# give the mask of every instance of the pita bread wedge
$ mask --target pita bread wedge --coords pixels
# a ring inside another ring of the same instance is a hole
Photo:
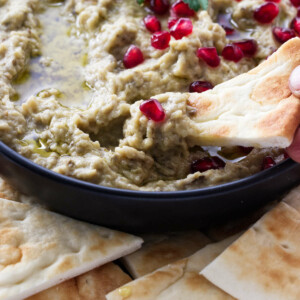
[[[47,211],[41,208],[21,203],[0,199],[0,299],[10,300],[25,298],[64,281],[68,279],[79,275],[131,252],[139,248],[142,242],[140,238],[134,236],[81,222]]]
[[[95,269],[77,277],[73,278],[47,290],[41,292],[31,297],[27,298],[27,300],[70,300],[68,299],[77,300],[106,300],[105,295],[111,291],[131,281],[131,278],[125,273],[117,265],[112,263],[109,263],[105,265]]]
[[[287,204],[282,202],[260,220],[239,239],[229,247],[215,260],[200,273],[214,284],[234,297],[244,300],[293,300],[300,299],[300,216],[299,212]]]
[[[189,256],[209,243],[211,241],[199,231],[184,231],[186,232],[171,233],[163,235],[164,234],[151,235],[143,236],[145,243],[142,248],[135,252],[122,258],[122,261],[130,273],[133,278],[137,278],[147,274],[163,266],[183,258]]]
[[[188,258],[183,259],[163,267],[145,276],[135,280],[112,292],[106,296],[107,300],[188,300],[217,300],[232,300],[233,298],[212,284],[202,276],[198,274],[202,269],[214,259],[229,245],[238,237],[235,236],[218,243],[208,245],[203,248]]]
[[[188,103],[197,110],[192,118],[197,124],[198,132],[198,136],[192,136],[195,144],[214,146],[232,146],[236,145],[260,147],[277,147],[284,148],[290,145],[295,131],[299,124],[300,120],[300,100],[292,95],[288,85],[289,76],[294,68],[300,64],[300,38],[294,38],[285,43],[271,56],[257,67],[246,73],[238,76],[233,79],[218,85],[213,89],[200,94],[196,93],[190,94]]]

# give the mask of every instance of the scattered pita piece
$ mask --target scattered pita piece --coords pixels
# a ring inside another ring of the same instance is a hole
[[[9,200],[20,202],[20,195],[17,190],[16,190],[7,183],[4,179],[0,177],[0,198],[3,198]]]
[[[300,201],[300,188],[298,187],[287,196],[288,202],[294,202],[294,207],[298,207],[298,210],[283,201],[279,204],[271,211],[263,217],[239,239],[229,247],[215,260],[200,273],[214,284],[236,298],[244,300],[283,300],[291,300],[300,299],[300,215],[299,211]]]
[[[0,199],[0,299],[11,300],[25,298],[58,284],[73,277],[77,276],[138,249],[141,245],[142,239],[134,236],[97,226],[84,223],[50,212],[38,207],[12,201]]]
[[[163,267],[145,276],[135,280],[112,292],[106,296],[107,300],[188,300],[217,300],[232,300],[233,298],[212,284],[202,276],[198,274],[202,269],[212,261],[228,246],[239,236],[233,236],[221,242],[210,244],[206,246],[188,258],[183,259]]]
[[[151,235],[143,236],[145,243],[140,250],[133,253],[122,258],[122,261],[130,273],[133,278],[137,278],[146,275],[159,268],[173,262],[191,255],[209,243],[211,241],[199,231],[184,231],[186,232],[171,233],[163,235],[164,234]]]
[[[272,55],[258,66],[247,73],[238,76],[217,86],[213,89],[200,94],[196,93],[190,94],[188,103],[197,110],[191,118],[197,123],[198,134],[192,137],[192,141],[196,144],[212,146],[236,146],[234,145],[261,147],[278,147],[283,148],[287,147],[291,144],[295,131],[299,124],[300,120],[300,99],[293,96],[289,88],[288,83],[289,77],[294,68],[300,64],[300,38],[294,38],[285,43]]]
[[[42,292],[31,297],[27,298],[27,300],[74,300],[106,300],[105,295],[111,291],[131,281],[130,277],[120,269],[120,267],[113,263],[109,263],[105,265],[95,269],[77,277],[73,278],[58,285]]]

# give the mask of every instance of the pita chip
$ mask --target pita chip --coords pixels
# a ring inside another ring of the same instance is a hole
[[[130,273],[133,278],[137,278],[147,274],[163,266],[191,255],[209,243],[211,241],[206,236],[199,231],[184,231],[186,232],[171,233],[163,235],[164,234],[155,234],[144,236],[145,243],[142,248],[135,252],[122,258],[122,261]]]
[[[300,215],[298,211],[284,202],[282,202],[269,212],[250,229],[201,272],[202,275],[214,284],[236,298],[244,300],[283,300],[291,300],[300,299]],[[299,188],[293,191],[290,195],[298,194]]]
[[[0,199],[0,299],[11,300],[25,298],[100,266],[138,249],[141,245],[142,239],[131,235],[77,221],[45,210],[36,206]]]
[[[213,89],[200,94],[196,93],[191,93],[187,102],[196,110],[191,118],[196,123],[197,133],[191,133],[191,141],[195,144],[211,146],[235,146],[235,145],[260,147],[276,147],[285,148],[291,144],[295,131],[299,124],[300,120],[300,99],[292,95],[288,85],[289,77],[294,68],[300,64],[300,38],[294,38],[285,43],[272,55],[258,66],[247,73],[238,76],[217,86]]]
[[[68,299],[77,300],[106,300],[105,295],[111,291],[131,281],[131,278],[127,274],[122,271],[120,267],[113,263],[109,263],[105,265],[95,269],[77,277],[73,278],[47,290],[41,292],[31,297],[27,298],[27,300],[70,300]]]
[[[188,300],[217,300],[230,300],[235,299],[212,284],[201,275],[199,273],[203,268],[213,260],[228,246],[238,237],[235,236],[214,244],[209,244],[188,258],[183,259],[163,267],[145,276],[135,280],[112,292],[106,296],[107,300]]]

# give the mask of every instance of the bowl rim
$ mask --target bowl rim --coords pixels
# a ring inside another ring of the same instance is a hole
[[[44,177],[47,177],[54,181],[60,181],[61,184],[66,184],[71,187],[75,185],[79,188],[86,189],[96,192],[100,192],[106,194],[132,198],[150,198],[155,201],[170,200],[174,200],[183,197],[191,197],[208,196],[214,194],[224,193],[232,190],[239,189],[244,186],[253,185],[260,181],[262,182],[270,177],[276,176],[280,173],[284,172],[288,169],[294,168],[298,164],[289,158],[281,162],[273,167],[244,178],[223,184],[201,188],[188,190],[170,191],[145,191],[131,190],[109,187],[99,185],[57,173],[38,164],[23,156],[5,144],[4,142],[0,141],[0,153],[1,153],[14,162],[27,169]],[[140,202],[143,199],[139,199]]]

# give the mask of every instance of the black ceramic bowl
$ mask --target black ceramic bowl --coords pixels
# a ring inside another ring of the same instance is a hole
[[[300,165],[289,159],[271,168],[244,179],[213,187],[186,191],[168,192],[143,192],[117,189],[105,187],[81,181],[58,174],[42,167],[21,156],[0,141],[0,173],[14,186],[24,193],[36,196],[37,200],[52,210],[78,219],[105,226],[131,232],[138,232],[172,230],[202,227],[223,218],[237,213],[241,214],[279,196],[293,186],[300,182]]]

